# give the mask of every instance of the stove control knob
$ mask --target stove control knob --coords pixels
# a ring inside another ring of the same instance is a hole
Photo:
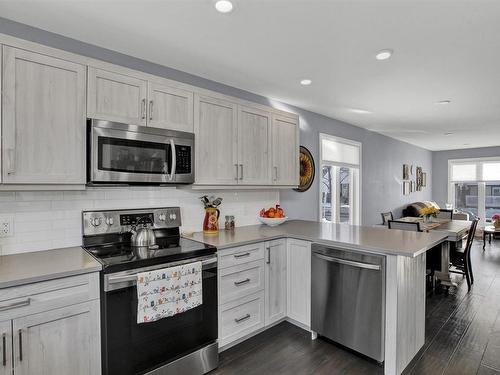
[[[165,221],[166,219],[166,214],[162,213],[158,216],[159,221]]]
[[[91,225],[95,227],[96,227],[100,226],[102,221],[101,218],[97,217],[95,218],[91,218],[90,221]]]
[[[112,226],[114,223],[114,221],[112,217],[106,217],[105,221],[108,226]]]
[[[174,212],[173,214],[172,212],[171,217],[172,220],[176,220],[177,218],[177,216]]]

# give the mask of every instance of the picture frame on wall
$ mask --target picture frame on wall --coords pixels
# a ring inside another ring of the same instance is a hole
[[[403,164],[403,180],[409,180],[410,176],[410,169],[408,164]]]
[[[422,173],[422,186],[425,187],[426,187],[427,183],[426,178],[427,174],[425,173],[426,172]]]
[[[411,182],[409,181],[403,181],[403,195],[409,195],[411,191],[410,192]]]

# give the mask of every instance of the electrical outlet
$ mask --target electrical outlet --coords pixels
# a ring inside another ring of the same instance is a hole
[[[6,237],[10,237],[14,235],[14,228],[13,217],[7,216],[0,216],[0,238]]]

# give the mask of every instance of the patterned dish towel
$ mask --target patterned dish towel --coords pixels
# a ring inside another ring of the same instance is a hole
[[[137,323],[144,323],[156,321],[163,318],[170,317],[196,307],[202,304],[202,266],[201,262],[192,263],[137,274],[137,292],[138,300]]]

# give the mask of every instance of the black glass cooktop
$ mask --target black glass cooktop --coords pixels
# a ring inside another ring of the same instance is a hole
[[[103,264],[105,272],[136,268],[190,258],[213,254],[216,250],[215,247],[181,237],[165,237],[156,239],[157,248],[142,248],[132,247],[128,241],[126,242],[98,245],[88,247],[85,249],[89,252]]]

